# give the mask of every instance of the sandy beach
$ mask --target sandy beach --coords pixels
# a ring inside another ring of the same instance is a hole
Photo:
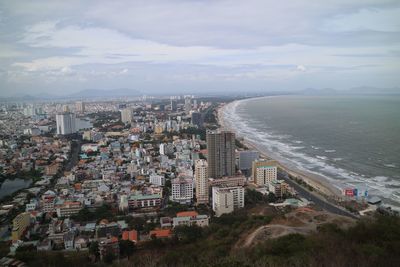
[[[330,183],[325,177],[294,168],[290,168],[274,157],[270,154],[263,150],[257,147],[257,145],[248,140],[247,140],[245,136],[240,136],[244,138],[243,139],[242,143],[250,149],[258,151],[262,157],[275,160],[278,162],[280,168],[287,172],[289,174],[302,180],[322,194],[332,198],[338,198],[342,197],[341,191]],[[224,104],[217,109],[217,118],[221,129],[228,130],[237,133],[234,128],[225,123],[222,111],[225,106]]]

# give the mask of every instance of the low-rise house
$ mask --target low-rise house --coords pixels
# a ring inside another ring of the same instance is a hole
[[[167,228],[172,227],[172,219],[169,217],[162,217],[161,216],[160,221],[161,228]]]
[[[123,231],[122,236],[122,240],[127,240],[131,241],[135,243],[137,243],[138,239],[138,232],[136,230],[132,230],[130,231]]]
[[[149,235],[153,238],[168,238],[172,237],[172,231],[169,229],[157,229],[150,231]]]
[[[190,226],[195,225],[199,226],[200,227],[208,226],[209,224],[209,217],[206,215],[200,215],[195,211],[187,211],[183,212],[178,212],[176,217],[173,218],[173,227],[184,225]]]
[[[134,209],[135,208],[159,208],[161,205],[162,199],[160,195],[161,194],[150,194],[146,195],[139,193],[130,196],[128,203],[129,207]]]
[[[96,228],[96,237],[99,238],[104,238],[108,236],[111,236],[116,237],[120,236],[121,232],[119,225],[115,222],[108,223],[106,222],[101,222]]]

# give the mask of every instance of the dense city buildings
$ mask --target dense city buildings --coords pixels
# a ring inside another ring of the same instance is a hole
[[[35,174],[33,183],[13,196],[9,202],[1,207],[0,214],[4,221],[12,224],[12,230],[6,222],[1,229],[13,243],[10,249],[14,255],[16,250],[40,235],[40,242],[35,243],[37,251],[63,250],[70,252],[85,250],[97,242],[96,254],[99,260],[105,260],[112,255],[116,258],[121,256],[121,242],[129,241],[138,244],[157,238],[170,238],[183,226],[207,227],[214,218],[244,208],[244,191],[251,182],[244,171],[250,171],[253,161],[256,168],[267,167],[258,163],[258,154],[253,151],[236,151],[234,133],[227,131],[207,131],[203,124],[204,115],[212,106],[211,102],[199,101],[192,96],[184,96],[160,101],[155,103],[142,99],[130,102],[111,101],[107,102],[85,101],[14,106],[12,111],[0,113],[1,123],[8,126],[0,128],[1,133],[7,137],[0,140],[0,164],[2,176]],[[279,180],[266,179],[261,188],[282,198],[290,191],[288,185]],[[133,218],[147,218],[146,231],[129,222]],[[177,207],[183,211],[164,216]],[[17,208],[15,217],[6,217]],[[261,183],[255,181],[251,186],[261,187]],[[236,167],[236,154],[239,160]]]
[[[214,132],[209,131],[206,136],[207,142],[207,149],[208,171],[208,176],[211,178],[219,178],[225,176],[233,176],[235,173],[235,134],[231,132],[226,131]]]

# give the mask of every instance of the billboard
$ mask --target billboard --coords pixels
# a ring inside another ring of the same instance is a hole
[[[343,190],[343,194],[346,196],[353,197],[368,197],[368,191],[367,189],[351,188],[347,188]]]
[[[352,189],[345,189],[344,192],[345,196],[354,196],[354,190]]]

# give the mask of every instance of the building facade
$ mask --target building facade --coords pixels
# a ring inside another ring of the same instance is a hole
[[[233,187],[212,187],[212,206],[216,216],[218,217],[223,214],[230,213],[237,209],[244,207],[244,188],[241,186],[237,186]]]
[[[259,152],[257,151],[240,151],[239,154],[239,169],[242,170],[251,170],[253,161],[255,161],[259,159]]]
[[[220,132],[207,132],[207,150],[208,170],[208,174],[209,178],[219,178],[225,176],[233,176],[235,173],[235,134],[231,132],[224,131]]]
[[[263,186],[267,185],[272,182],[277,180],[277,165],[276,161],[268,160],[259,160],[253,162],[253,175],[254,183],[259,186]]]
[[[16,216],[13,220],[13,225],[12,232],[11,236],[13,241],[20,240],[27,228],[29,227],[30,223],[30,213],[28,212],[23,212]]]
[[[172,201],[177,202],[181,204],[189,204],[192,202],[193,198],[193,179],[189,178],[181,177],[179,177],[172,180]]]
[[[207,161],[203,160],[204,159],[200,159],[195,161],[195,176],[196,190],[196,194],[197,204],[208,204],[209,202],[209,193],[208,172],[208,166]]]
[[[133,112],[131,108],[126,108],[121,110],[121,121],[124,123],[131,123],[133,118]]]
[[[60,135],[67,135],[71,134],[76,133],[76,127],[75,122],[76,124],[76,118],[75,114],[68,112],[63,112],[65,113],[60,113],[56,115],[56,120],[57,134]]]

